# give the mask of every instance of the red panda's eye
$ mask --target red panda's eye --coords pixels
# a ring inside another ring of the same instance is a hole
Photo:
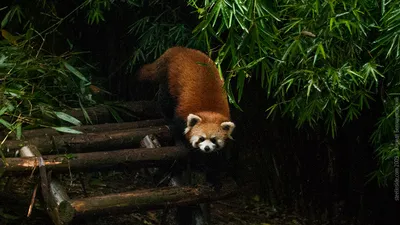
[[[215,144],[217,142],[216,138],[211,138],[210,141]]]
[[[204,137],[200,137],[199,140],[201,142],[202,142],[206,139]]]

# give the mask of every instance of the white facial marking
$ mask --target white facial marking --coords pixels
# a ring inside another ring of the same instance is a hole
[[[197,145],[197,143],[200,138],[200,136],[193,136],[190,138],[190,142],[194,148],[195,148],[199,147]]]
[[[225,143],[224,144],[224,140],[220,139],[218,139],[217,142],[219,146],[219,148],[223,148]]]
[[[206,153],[210,153],[214,151],[216,149],[216,145],[209,140],[206,140],[204,141],[200,143],[199,142],[199,146],[200,150]]]

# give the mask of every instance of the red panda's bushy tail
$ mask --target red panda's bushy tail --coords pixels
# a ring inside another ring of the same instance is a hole
[[[138,80],[142,80],[159,81],[165,76],[166,68],[165,58],[163,57],[161,57],[154,62],[150,64],[147,64],[145,65],[136,72],[136,77],[137,75]]]

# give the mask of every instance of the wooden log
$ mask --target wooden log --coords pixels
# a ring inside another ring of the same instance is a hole
[[[112,105],[120,109],[126,113],[113,109],[119,113],[121,118],[125,121],[134,121],[146,119],[153,119],[162,117],[159,109],[157,103],[150,101],[137,101],[133,102],[123,102]],[[116,122],[112,114],[109,110],[110,106],[104,105],[99,105],[94,107],[90,107],[85,109],[93,124],[97,124],[111,122]],[[81,109],[74,109],[70,110],[66,110],[65,113],[75,117],[83,123],[87,123],[83,112]]]
[[[210,212],[208,203],[204,203],[199,206],[178,206],[177,211],[177,224],[181,224],[183,225],[190,224],[192,220],[197,221],[196,224],[210,224]],[[156,148],[161,146],[157,139],[154,135],[147,135],[141,142],[141,147],[152,148]],[[159,182],[157,186],[169,178],[169,184],[172,186],[183,186],[182,178],[180,175],[171,177],[168,175],[163,179]],[[160,169],[156,168],[148,168],[149,175],[154,175]],[[166,207],[164,213],[169,210]]]
[[[165,120],[161,119],[154,120],[145,120],[132,122],[114,123],[92,125],[74,126],[70,128],[80,131],[84,133],[96,133],[109,131],[126,130],[138,128],[142,128],[158,126],[165,125]],[[68,134],[57,131],[51,128],[42,128],[40,129],[27,130],[22,133],[24,138],[27,139],[35,137],[47,136],[68,135]],[[9,140],[16,139],[15,133],[9,136]]]
[[[238,191],[237,186],[232,182],[224,184],[224,188],[218,193],[214,191],[210,188],[205,186],[189,187],[169,187],[157,188],[121,193],[70,200],[69,203],[73,209],[75,217],[80,217],[106,215],[136,211],[141,210],[153,210],[173,207],[190,205],[219,200],[234,196]],[[59,209],[60,217],[64,214],[70,214],[70,212],[65,212]],[[62,221],[66,224],[72,221]]]
[[[157,148],[161,147],[161,145],[158,140],[153,134],[148,134],[150,135],[147,135],[142,139],[140,143],[141,145],[141,147],[152,148]]]
[[[136,168],[143,167],[165,166],[165,165],[169,166],[177,160],[184,159],[188,153],[184,151],[181,151],[175,147],[160,147],[162,148],[146,149],[148,148],[128,149],[105,152],[99,152],[81,153],[73,154],[68,156],[64,155],[49,155],[43,156],[44,164],[48,170],[61,171],[70,171],[95,170],[113,168],[123,165],[129,165]],[[23,158],[6,158],[5,161],[0,160],[0,167],[6,172],[30,172],[39,165],[39,161],[38,157],[27,157]]]
[[[21,141],[13,140],[5,141],[3,145],[8,151],[3,153],[8,157],[14,156],[16,151],[22,146],[27,145],[35,145],[40,151],[42,155],[50,154],[52,152],[69,152],[67,153],[94,151],[101,151],[111,149],[119,149],[136,147],[145,136],[149,134],[155,134],[160,140],[170,141],[171,139],[170,133],[168,127],[164,126],[156,126],[156,127],[117,131],[113,131],[94,133],[90,133],[78,135],[72,134],[46,137],[46,136],[32,138],[26,141]]]
[[[23,157],[36,157],[40,156],[40,152],[37,150],[36,146],[23,146],[20,151],[20,156]],[[35,201],[38,187],[38,183],[35,184],[34,190],[32,194],[31,201],[28,209],[27,216],[28,217],[30,217]]]
[[[161,145],[158,140],[153,134],[149,134],[144,137],[140,143],[141,147],[146,148],[160,148],[161,146]],[[141,171],[144,175],[150,175],[152,176],[156,174],[159,170],[159,168],[142,168]]]
[[[23,146],[20,150],[20,156],[23,157],[32,157],[37,156],[37,157],[41,155],[39,151],[38,151],[36,146],[32,145],[28,145],[30,146]]]
[[[61,225],[61,224],[58,212],[58,207],[56,203],[55,199],[51,193],[51,187],[43,158],[39,151],[38,151],[36,146],[30,145],[22,147],[20,153],[21,157],[26,158],[35,158],[38,162],[40,182],[41,192],[44,200],[45,206],[46,204],[45,208],[55,225]],[[32,201],[29,210],[32,208],[34,201]]]
[[[52,179],[50,183],[50,195],[52,199],[52,210],[57,217],[56,219],[55,217],[55,223],[58,224],[64,224],[64,221],[70,221],[73,219],[74,215],[74,210],[69,202],[70,199],[64,187],[57,180],[53,179]],[[50,216],[53,217],[55,216]]]

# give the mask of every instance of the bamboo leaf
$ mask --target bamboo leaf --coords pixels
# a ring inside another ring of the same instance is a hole
[[[7,111],[8,107],[4,106],[3,107],[0,111],[0,117],[2,115]]]
[[[22,135],[22,125],[21,123],[17,123],[16,126],[16,139],[19,140],[21,139]]]
[[[222,7],[222,1],[218,1],[215,6],[215,8],[213,8],[213,14],[214,20],[212,26],[216,26],[215,25],[216,22],[219,17],[220,12]]]
[[[80,79],[88,83],[90,82],[74,67],[68,63],[67,62],[63,62],[65,67],[76,76]]]
[[[319,43],[318,47],[324,59],[326,59],[326,55],[324,49],[322,45],[322,43]]]
[[[3,119],[0,118],[0,124],[1,124],[7,128],[8,130],[12,130],[12,124],[11,124]]]
[[[60,132],[74,134],[82,134],[83,132],[67,127],[50,127],[53,128],[53,129],[58,131]]]
[[[241,70],[238,74],[237,88],[238,92],[238,102],[240,102],[242,96],[245,83],[246,74],[242,71]]]
[[[12,11],[10,10],[3,19],[1,23],[1,28],[3,28],[8,24],[10,16]]]
[[[123,122],[123,120],[119,115],[117,111],[111,106],[108,106],[107,104],[107,109],[108,109],[115,120],[120,123],[121,122]]]
[[[74,117],[63,112],[57,112],[57,111],[53,113],[60,119],[75,125],[78,126],[82,125],[81,124],[81,122],[77,119]]]

